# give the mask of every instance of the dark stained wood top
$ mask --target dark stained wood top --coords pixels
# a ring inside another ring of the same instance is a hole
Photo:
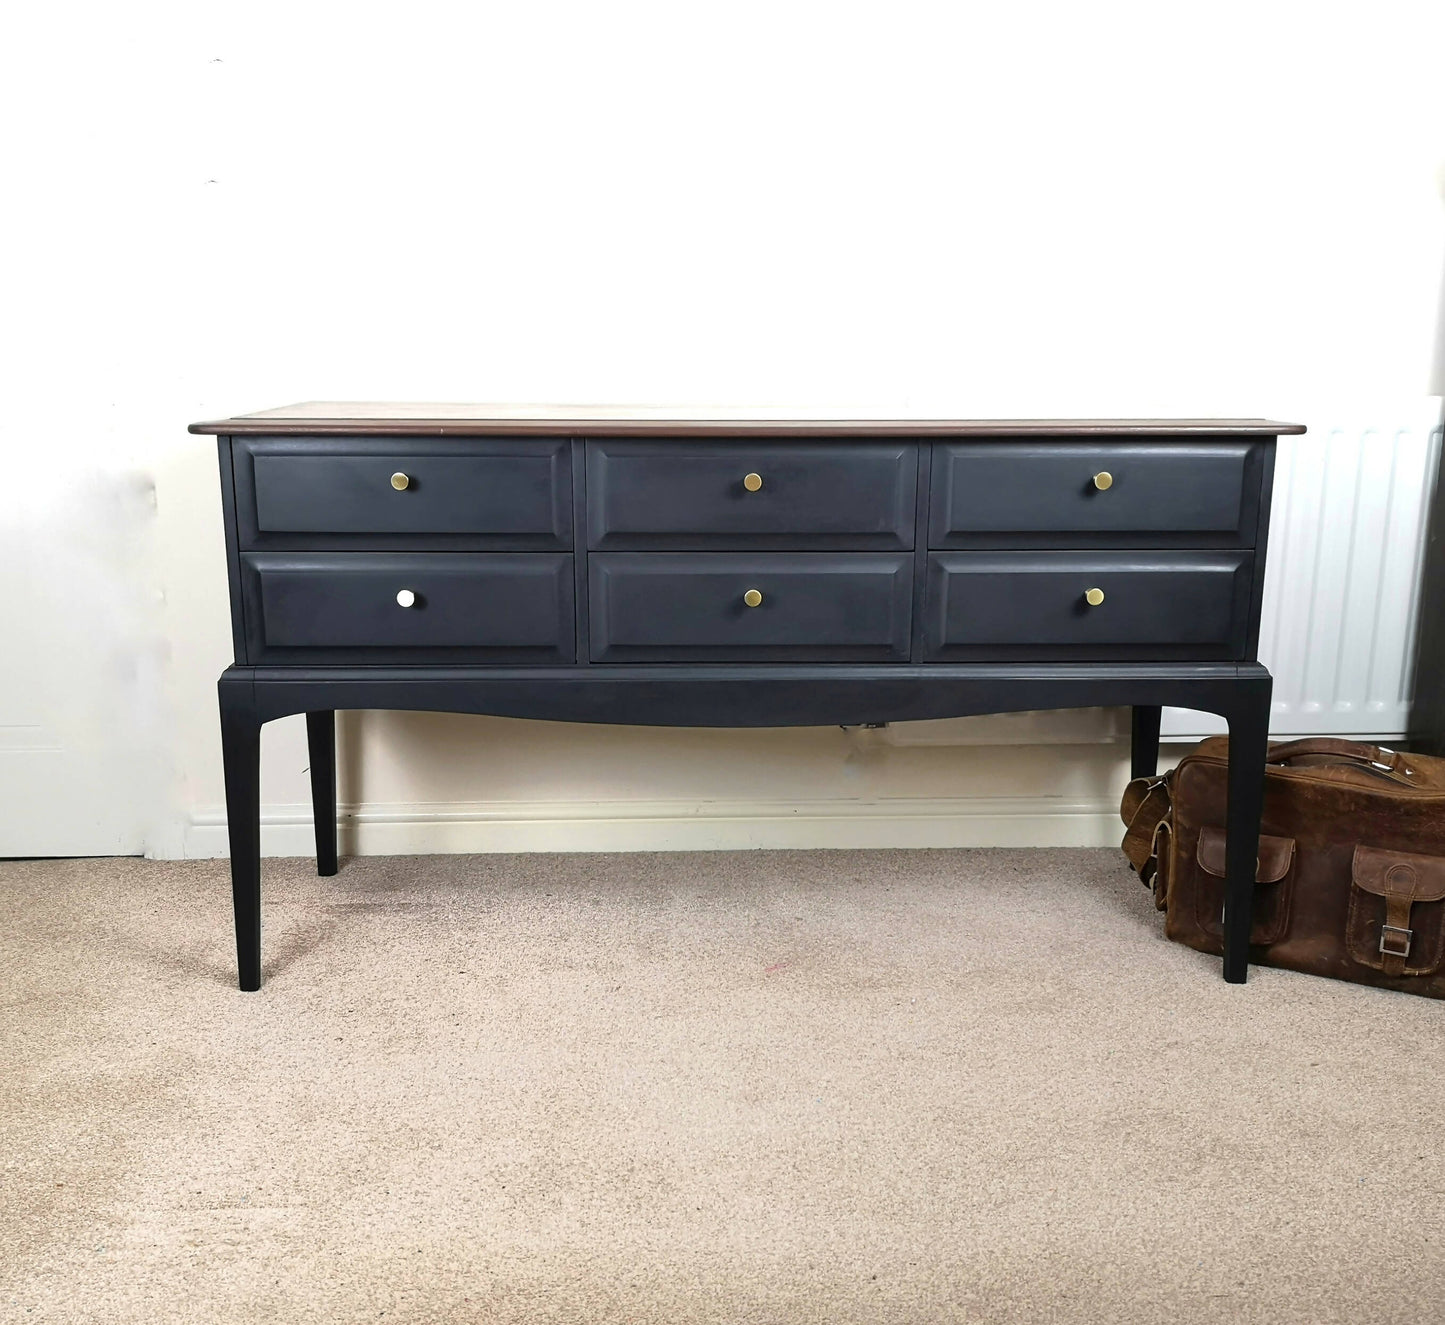
[[[1156,419],[972,420],[928,418],[847,418],[791,411],[630,407],[312,402],[225,419],[191,424],[189,431],[197,434],[264,435],[581,436],[724,437],[752,436],[881,437],[1122,436],[1178,437],[1201,436],[1273,436],[1305,433],[1305,425],[1257,419]]]

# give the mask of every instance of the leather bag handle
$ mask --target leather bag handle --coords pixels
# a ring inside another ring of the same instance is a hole
[[[1343,763],[1405,785],[1415,785],[1410,780],[1411,770],[1406,760],[1398,753],[1381,747],[1337,738],[1321,737],[1302,739],[1274,746],[1269,749],[1266,763],[1288,765],[1298,760],[1302,766],[1309,764]]]
[[[1393,768],[1398,755],[1379,746],[1330,737],[1316,737],[1297,740],[1269,747],[1268,762],[1287,762],[1296,756],[1329,755],[1379,764]]]

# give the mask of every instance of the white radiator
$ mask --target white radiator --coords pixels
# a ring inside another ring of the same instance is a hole
[[[1394,739],[1406,732],[1418,584],[1440,439],[1432,420],[1411,426],[1313,428],[1308,436],[1280,438],[1275,480],[1259,656],[1275,677],[1272,735],[1326,734]],[[1167,709],[1162,734],[1172,738],[1191,738],[1225,731],[1222,719],[1188,710]]]

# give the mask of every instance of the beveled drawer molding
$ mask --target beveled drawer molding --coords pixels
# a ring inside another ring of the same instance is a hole
[[[571,549],[570,448],[563,441],[490,439],[456,440],[438,443],[412,437],[299,439],[258,437],[236,442],[235,468],[242,547],[412,548]]]
[[[697,548],[763,548],[906,549],[913,548],[919,448],[914,442],[835,443],[800,441],[643,441],[605,440],[587,444],[588,541],[590,549]]]
[[[568,554],[478,553],[247,553],[242,562],[250,654],[257,663],[336,662],[371,664],[390,662],[571,663],[575,656],[572,556]]]
[[[592,661],[848,661],[901,662],[909,659],[913,558],[898,554],[830,553],[598,553],[589,557]]]
[[[939,548],[990,546],[1253,546],[1256,540],[1264,459],[1263,443],[1228,438],[1191,438],[1187,442],[1117,438],[1086,442],[1043,438],[1024,441],[973,441],[935,445],[928,545]]]
[[[929,561],[927,653],[934,660],[1033,659],[1061,658],[1117,661],[1188,657],[1226,660],[1243,659],[1247,645],[1253,553],[1241,551],[1069,552],[932,552]]]

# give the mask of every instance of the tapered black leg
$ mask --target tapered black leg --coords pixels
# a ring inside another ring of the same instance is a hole
[[[219,695],[239,979],[239,987],[248,992],[261,987],[261,953],[259,787],[260,724],[257,713],[251,678],[227,673],[219,680]]]
[[[1162,707],[1157,705],[1141,706],[1136,704],[1132,709],[1131,740],[1131,777],[1137,779],[1143,777],[1152,777],[1157,774],[1159,741]]]
[[[1243,983],[1247,980],[1248,953],[1257,865],[1260,822],[1262,811],[1272,682],[1267,678],[1238,682],[1236,705],[1229,715],[1228,800],[1226,831],[1226,894],[1224,924],[1223,972],[1226,982]]]
[[[335,734],[335,711],[321,711],[306,713],[311,787],[315,832],[317,871],[322,876],[336,875],[338,869]]]

